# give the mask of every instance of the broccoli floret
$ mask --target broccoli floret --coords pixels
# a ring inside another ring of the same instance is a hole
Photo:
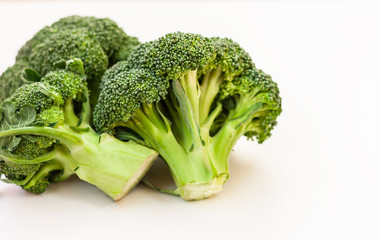
[[[52,107],[44,111],[40,112],[40,113],[37,117],[34,123],[34,125],[38,126],[49,127],[47,126],[63,125],[65,116],[64,115],[64,114],[58,106],[52,106]],[[66,99],[68,99],[69,95],[68,95]]]
[[[118,63],[104,74],[102,81],[102,90],[94,114],[94,124],[99,132],[107,132],[120,137],[142,139],[145,145],[158,151],[169,167],[178,188],[172,192],[187,200],[197,200],[209,197],[222,190],[222,186],[229,176],[229,155],[238,139],[243,135],[261,143],[268,137],[281,111],[281,101],[277,85],[272,81],[271,77],[255,67],[249,54],[236,43],[229,39],[215,38],[208,38],[195,34],[177,32],[165,36],[157,40],[140,45],[133,50],[126,61]]]
[[[50,72],[38,82],[28,85],[23,85],[9,98],[0,105],[0,158],[0,175],[5,174],[6,182],[16,184],[33,193],[43,193],[50,182],[62,181],[71,175],[76,174],[82,179],[98,187],[115,200],[118,200],[128,193],[138,182],[149,168],[151,164],[158,154],[153,150],[132,141],[124,142],[106,133],[99,135],[90,127],[89,122],[91,113],[85,80],[85,76],[78,74],[84,72],[82,63],[78,58],[66,62],[66,70],[59,70]],[[80,105],[80,112],[75,111],[77,105]]]
[[[85,79],[81,76],[72,72],[64,70],[59,70],[57,71],[51,72],[45,75],[43,79],[40,81],[47,83],[52,86],[54,86],[56,90],[60,95],[63,99],[67,99],[70,97],[75,96],[82,90]]]

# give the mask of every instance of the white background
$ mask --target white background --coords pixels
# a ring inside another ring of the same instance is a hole
[[[80,2],[0,3],[0,72],[12,64],[18,48],[38,30],[64,16],[75,14],[113,18],[128,34],[138,36],[141,41],[148,41],[174,31],[194,32],[209,36],[229,37],[240,43],[251,55],[257,66],[270,74],[279,85],[283,102],[283,111],[272,137],[262,145],[240,139],[231,157],[231,176],[221,193],[211,199],[195,202],[186,202],[176,197],[159,193],[141,185],[120,202],[115,203],[103,193],[90,185],[73,178],[66,182],[51,185],[45,194],[37,196],[27,193],[15,186],[0,183],[0,239],[105,239],[277,239],[322,240],[333,239],[379,239],[379,162],[379,113],[378,101],[379,89],[379,2],[303,2],[299,1],[287,2],[219,2],[215,1],[173,2],[123,2],[105,3]]]

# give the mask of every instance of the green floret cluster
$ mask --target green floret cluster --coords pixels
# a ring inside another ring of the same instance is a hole
[[[278,88],[269,75],[256,68],[250,56],[238,43],[226,38],[209,38],[196,34],[176,32],[147,43],[142,44],[133,50],[126,61],[120,62],[108,70],[103,76],[99,100],[94,112],[94,124],[99,132],[107,132],[126,139],[137,139],[149,147],[158,151],[169,167],[178,188],[174,191],[160,189],[145,178],[145,183],[161,191],[178,195],[187,200],[197,200],[210,197],[221,190],[224,183],[229,177],[229,155],[238,139],[244,135],[261,143],[271,135],[271,131],[276,124],[276,119],[281,111],[281,101]]]
[[[34,124],[38,126],[48,127],[49,126],[58,125],[62,125],[64,122],[64,114],[58,106],[51,106],[50,108],[41,112],[37,117]],[[65,99],[68,99],[70,96],[71,95],[67,95]],[[76,90],[72,91],[75,92],[75,91]]]
[[[128,36],[115,22],[107,18],[68,16],[39,31],[18,52],[15,65],[7,69],[0,77],[0,174],[6,178],[2,181],[15,184],[32,193],[43,193],[50,183],[62,181],[75,174],[81,179],[95,185],[113,199],[118,200],[127,194],[140,181],[158,191],[179,196],[186,200],[199,200],[211,197],[221,191],[225,182],[229,179],[229,158],[234,146],[241,137],[260,143],[265,142],[271,135],[282,109],[279,88],[270,76],[257,67],[248,53],[236,42],[229,38],[207,37],[193,33],[174,32],[145,43],[140,43],[137,38]],[[176,186],[174,190],[163,189],[150,180],[148,171],[158,155],[166,162]]]
[[[126,59],[133,48],[140,44],[137,38],[129,36],[113,21],[107,18],[84,17],[78,16],[70,16],[61,19],[51,25],[45,27],[35,34],[19,51],[16,57],[16,63],[0,76],[0,84],[8,86],[1,90],[0,102],[10,96],[17,88],[26,83],[28,79],[23,78],[25,69],[33,69],[36,76],[42,77],[51,71],[60,70],[67,60],[74,58],[80,58],[83,62],[86,73],[88,83],[88,87],[91,92],[91,103],[95,105],[99,92],[99,85],[102,76],[109,66]]]
[[[11,96],[0,105],[0,167],[0,173],[6,177],[5,182],[15,184],[30,192],[38,194],[44,192],[50,183],[62,181],[75,173],[80,178],[98,187],[115,200],[119,200],[135,186],[148,169],[157,155],[155,151],[133,142],[123,142],[108,134],[98,134],[90,126],[91,107],[89,102],[82,60],[78,59],[70,59],[65,64],[65,68],[48,73],[38,81],[31,84],[23,85]]]
[[[50,72],[43,77],[41,81],[42,82],[46,83],[55,88],[56,92],[58,92],[62,98],[64,100],[74,96],[77,96],[82,90],[85,79],[84,77],[69,71],[63,70],[57,70],[59,71]]]

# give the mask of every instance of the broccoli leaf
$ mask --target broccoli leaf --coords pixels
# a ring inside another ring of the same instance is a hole
[[[23,106],[18,112],[15,104],[11,102],[4,102],[1,104],[0,111],[1,115],[0,120],[0,131],[9,130],[21,127],[27,126],[33,123],[36,118],[36,112],[34,108],[27,105]],[[10,152],[16,149],[22,138],[15,136],[11,136],[7,137],[0,138],[0,148]]]
[[[41,76],[38,72],[33,69],[31,69],[27,68],[27,70],[26,68],[22,74],[22,79],[27,82],[38,82],[40,81],[42,77]]]

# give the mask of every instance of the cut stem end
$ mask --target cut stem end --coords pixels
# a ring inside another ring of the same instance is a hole
[[[223,189],[223,185],[227,179],[228,178],[227,174],[222,174],[207,183],[200,183],[196,182],[188,183],[181,187],[179,190],[181,198],[182,198],[187,201],[192,201],[205,199],[211,197],[222,190]]]

